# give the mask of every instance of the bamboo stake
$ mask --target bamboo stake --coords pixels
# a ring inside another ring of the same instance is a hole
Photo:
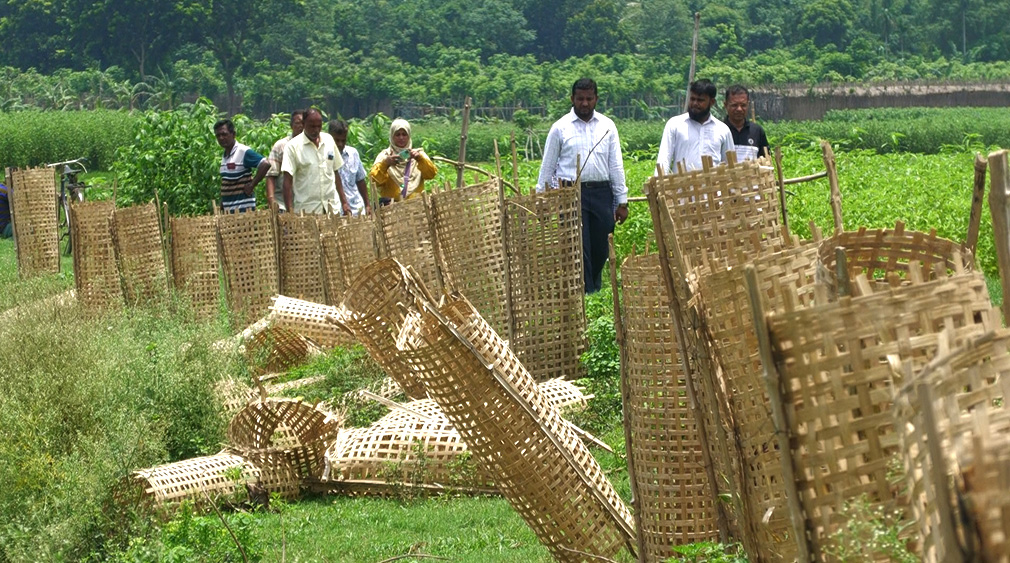
[[[609,251],[609,269],[612,291],[614,327],[620,354],[620,385],[623,415],[622,419],[626,449],[626,456],[629,480],[632,492],[632,504],[638,550],[638,561],[642,563],[646,562],[646,555],[641,508],[641,496],[638,486],[634,459],[633,436],[631,429],[631,421],[632,413],[630,401],[630,385],[628,373],[628,362],[626,342],[627,339],[622,317],[616,267],[616,254],[614,244],[613,234],[608,235]]]
[[[437,292],[440,293],[447,292],[445,285],[443,274],[443,259],[438,237],[433,218],[431,198],[427,192],[423,192],[422,194],[426,217],[429,227],[429,235],[431,239],[434,258],[436,277],[436,281],[438,285]]]
[[[821,145],[823,157],[829,181],[830,189],[830,203],[832,210],[834,220],[835,234],[839,234],[843,231],[841,199],[836,168],[835,157],[830,144],[826,141],[821,140]]]
[[[964,562],[965,558],[960,546],[955,528],[955,519],[952,506],[949,501],[951,494],[947,477],[946,464],[940,441],[940,437],[934,412],[932,394],[928,385],[920,382],[916,386],[919,404],[923,417],[923,424],[927,439],[928,453],[931,459],[931,473],[929,477],[933,484],[937,505],[937,510],[940,520],[937,531],[940,537],[939,543],[943,546],[942,554],[945,561],[954,562]]]
[[[778,187],[780,202],[780,206],[782,214],[783,226],[788,230],[788,221],[784,186],[785,184],[783,172],[781,148],[776,145],[774,152],[774,163],[776,174],[776,179]]]
[[[499,208],[501,245],[506,270],[504,275],[505,291],[505,311],[507,322],[507,333],[510,344],[515,342],[515,320],[513,317],[511,277],[510,273],[508,249],[506,245],[508,238],[508,223],[505,211],[506,210],[505,203],[504,182],[501,176],[501,162],[497,140],[496,138],[494,142],[495,160],[498,177]]]
[[[986,173],[988,162],[976,152],[974,163],[974,181],[970,215],[968,229],[965,244],[966,248],[975,256],[976,250],[982,211],[982,202],[984,197]]]
[[[469,121],[471,105],[471,98],[467,96],[464,103],[462,129],[460,139],[460,146],[457,170],[457,181],[456,185],[457,189],[463,187],[464,179],[463,177],[464,171],[463,167],[466,161],[466,147],[468,135]]]
[[[819,179],[828,177],[827,171],[823,171],[808,175],[799,177],[783,179],[783,185],[789,185],[798,183],[802,183]]]
[[[694,17],[694,29],[692,43],[692,52],[688,80],[688,87],[685,92],[684,111],[687,111],[690,97],[690,84],[694,81],[696,65],[698,40],[700,21],[700,12],[695,12]]]
[[[517,146],[514,129],[511,133],[511,137],[510,141],[511,145],[512,161],[512,177],[514,189],[518,195],[522,195],[522,191],[519,185],[518,171]]]
[[[754,265],[748,264],[743,272],[750,301],[762,364],[764,379],[770,402],[782,462],[783,478],[793,531],[797,544],[799,561],[811,561],[810,547],[806,540],[805,521],[796,484],[789,437],[781,392],[781,382],[780,375],[773,359],[768,329]]]
[[[1008,153],[1005,149],[989,154],[988,159],[990,171],[990,182],[989,203],[993,224],[994,237],[1000,274],[1002,294],[1002,308],[1005,324],[1010,317],[1010,203],[1008,199],[1010,192],[1010,162],[1008,162]]]

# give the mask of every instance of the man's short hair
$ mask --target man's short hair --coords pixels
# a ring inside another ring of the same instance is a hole
[[[343,134],[348,133],[348,124],[344,120],[340,119],[332,120],[328,123],[328,131],[331,136],[335,136],[339,134]]]
[[[592,90],[594,95],[598,95],[596,82],[590,78],[579,78],[573,85],[571,89],[571,95],[575,97],[576,90]]]
[[[215,132],[222,127],[226,127],[229,133],[235,134],[235,127],[233,122],[229,119],[225,118],[217,121],[214,125],[213,131]]]
[[[700,79],[690,83],[690,92],[701,95],[706,95],[713,99],[715,99],[717,95],[717,90],[715,85],[708,79]]]
[[[314,107],[310,107],[304,111],[303,116],[303,120],[307,120],[310,114],[318,114],[321,118],[323,117],[322,113],[319,109]]]
[[[292,125],[294,122],[296,117],[302,117],[304,120],[304,115],[306,110],[300,108],[292,111],[289,121],[289,125]]]
[[[725,95],[725,100],[728,101],[731,96],[735,96],[741,94],[746,95],[749,101],[749,93],[748,89],[744,86],[740,84],[736,84],[731,86],[726,90]]]

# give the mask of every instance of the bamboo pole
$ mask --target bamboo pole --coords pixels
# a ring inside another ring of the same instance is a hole
[[[494,143],[496,169],[498,173],[499,215],[501,223],[500,228],[501,244],[506,271],[504,276],[505,290],[505,311],[507,322],[507,333],[510,344],[515,342],[515,320],[513,316],[512,301],[512,292],[508,250],[506,243],[508,239],[508,223],[505,211],[506,210],[505,201],[504,182],[501,176],[501,162],[497,138]]]
[[[788,230],[788,220],[785,195],[785,184],[783,172],[781,147],[776,146],[774,150],[774,163],[780,201],[780,205],[782,216],[783,226]]]
[[[982,202],[984,197],[986,173],[988,163],[980,154],[976,153],[974,163],[974,181],[970,215],[967,234],[965,242],[965,246],[975,255],[980,225],[982,209]]]
[[[997,254],[1003,299],[1002,308],[1005,324],[1010,317],[1010,200],[1010,162],[1008,162],[1008,153],[1005,149],[989,154],[988,159],[990,174],[990,182],[989,203],[993,224],[994,237]]]
[[[916,385],[916,391],[920,408],[923,415],[923,425],[927,438],[928,453],[931,459],[931,471],[927,478],[932,481],[940,521],[935,532],[939,534],[939,544],[944,547],[939,555],[943,555],[943,560],[952,563],[962,563],[966,560],[960,546],[955,526],[956,521],[950,501],[951,493],[947,475],[946,462],[941,446],[941,441],[934,410],[932,392],[927,384],[921,382]]]
[[[626,449],[626,458],[628,473],[632,495],[632,506],[636,532],[636,539],[638,550],[638,561],[642,563],[646,562],[646,553],[642,520],[641,495],[638,487],[634,457],[633,438],[631,418],[632,414],[630,393],[631,389],[628,372],[627,338],[622,317],[619,288],[617,278],[616,256],[613,233],[608,236],[609,252],[609,270],[612,293],[614,326],[619,349],[620,363],[620,386],[623,415],[622,419]]]
[[[464,167],[466,160],[466,148],[468,133],[471,104],[471,98],[467,96],[464,103],[462,129],[460,139],[460,146],[457,170],[457,181],[456,185],[457,189],[463,187],[464,181]]]
[[[688,86],[685,93],[684,111],[687,111],[690,97],[690,85],[694,80],[695,76],[697,53],[698,39],[700,23],[700,12],[695,12],[694,17],[694,29],[692,43],[692,50],[688,81]]]
[[[511,133],[511,137],[510,141],[511,145],[512,163],[512,177],[514,190],[518,195],[522,195],[522,191],[519,185],[518,170],[517,146],[514,129]]]
[[[808,175],[799,177],[783,179],[783,185],[788,185],[807,182],[827,177],[829,172],[823,171]]]
[[[822,140],[821,145],[824,162],[829,181],[830,189],[830,201],[834,222],[835,234],[840,234],[843,230],[841,196],[838,181],[835,158],[831,145],[826,141]]]

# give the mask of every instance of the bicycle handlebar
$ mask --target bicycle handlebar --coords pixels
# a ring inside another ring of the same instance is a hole
[[[84,172],[88,172],[84,163],[87,161],[87,157],[81,157],[76,159],[60,162],[47,164],[44,166],[51,168],[63,165],[77,164],[81,166]]]

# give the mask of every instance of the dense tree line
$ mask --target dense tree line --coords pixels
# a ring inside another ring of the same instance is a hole
[[[44,76],[95,71],[107,75],[117,97],[165,108],[198,94],[212,96],[231,110],[264,114],[307,101],[342,103],[346,112],[364,114],[377,109],[367,104],[381,99],[435,104],[456,103],[466,94],[487,105],[543,105],[563,94],[563,83],[576,71],[583,71],[588,55],[620,77],[627,70],[634,85],[614,95],[613,103],[662,103],[683,86],[690,53],[694,12],[700,13],[699,71],[707,75],[758,83],[967,77],[1003,78],[1001,62],[1010,59],[1010,36],[1001,29],[1010,18],[1010,3],[975,0],[749,0],[643,0],[635,2],[608,0],[265,0],[259,2],[175,0],[169,3],[131,0],[0,0],[1,66],[9,67],[7,74],[32,70]]]

